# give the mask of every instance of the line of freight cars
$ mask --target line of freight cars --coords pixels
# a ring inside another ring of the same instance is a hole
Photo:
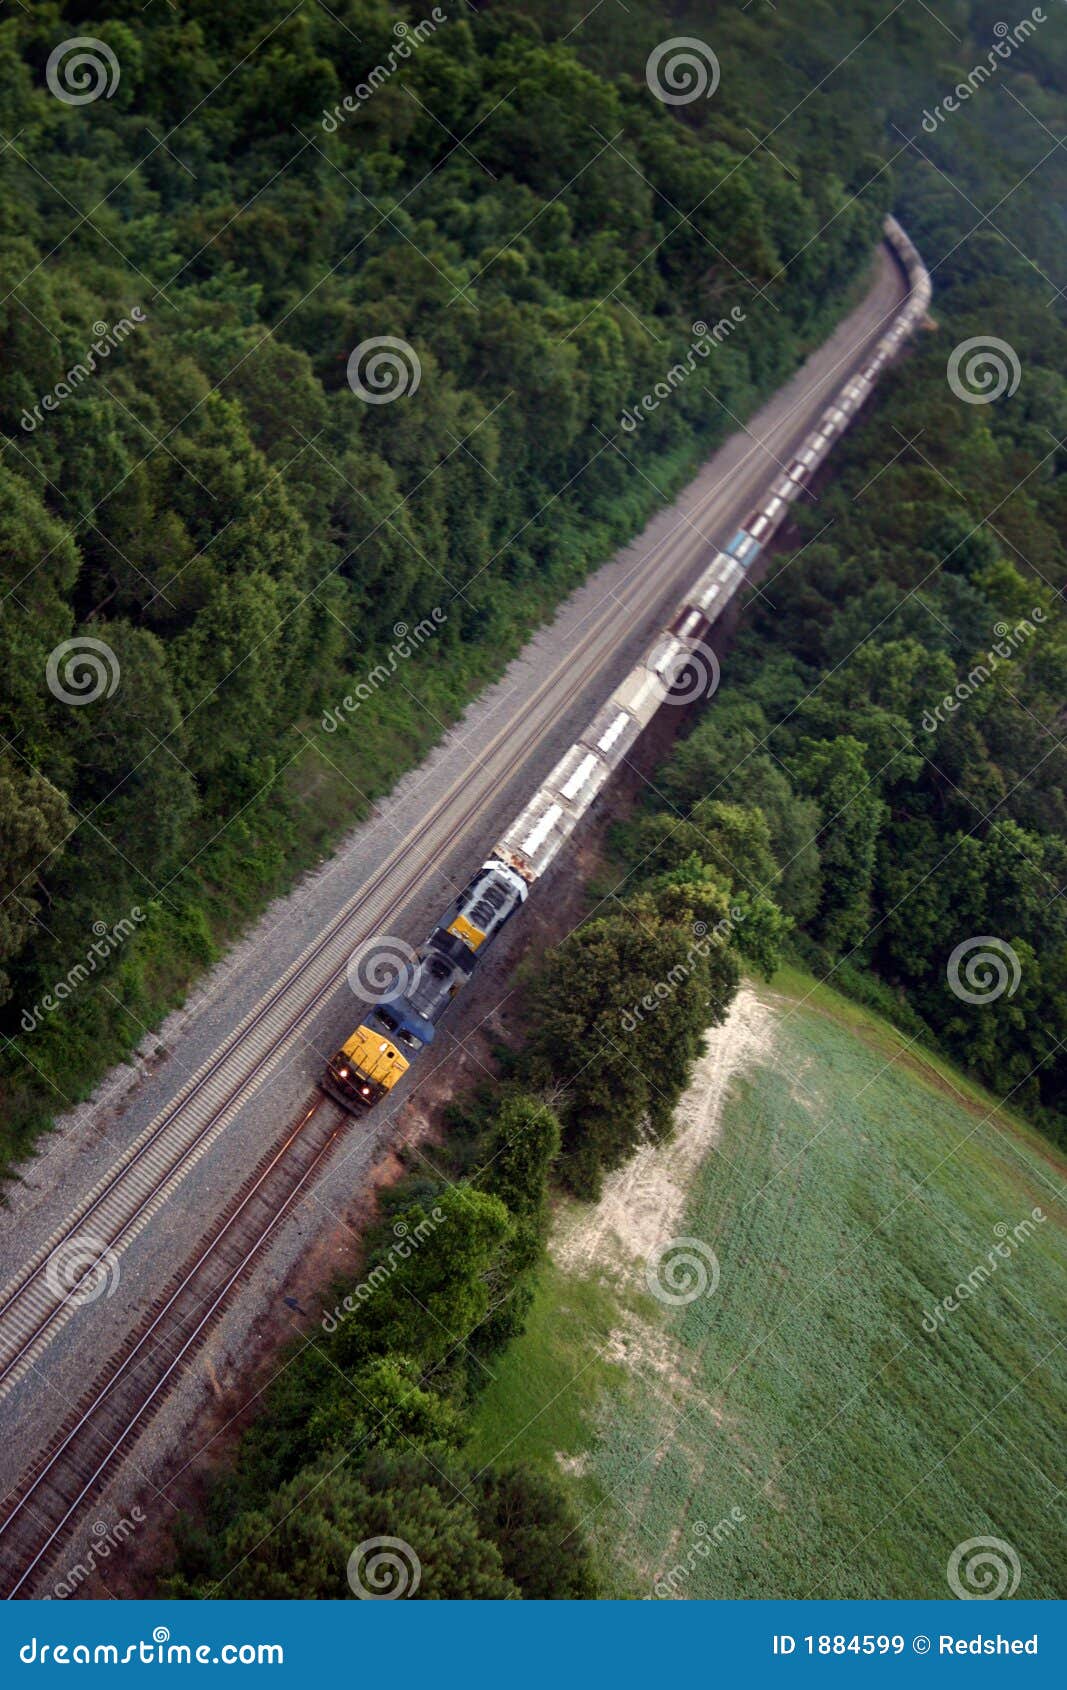
[[[559,762],[434,929],[391,993],[377,1001],[328,1066],[323,1088],[353,1113],[365,1113],[392,1090],[434,1035],[438,1021],[505,923],[522,907],[531,886],[546,872],[612,773],[621,764],[666,697],[711,658],[704,639],[755,560],[873,388],[879,374],[927,312],[931,297],[930,278],[912,242],[894,218],[885,220],[885,237],[907,275],[909,291],[905,304],[875,346],[862,371],[848,379],[764,499],[700,575],[669,624]]]

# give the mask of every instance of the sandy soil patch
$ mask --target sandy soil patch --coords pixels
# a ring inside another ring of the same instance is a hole
[[[561,1470],[570,1476],[577,1478],[582,1478],[590,1471],[592,1457],[590,1452],[583,1452],[572,1457],[561,1451],[557,1451],[555,1458]]]
[[[749,988],[740,989],[723,1025],[708,1034],[708,1051],[694,1069],[692,1083],[678,1105],[676,1137],[666,1146],[640,1148],[626,1165],[605,1180],[602,1196],[595,1206],[570,1209],[558,1223],[549,1246],[553,1257],[564,1271],[580,1273],[631,1271],[635,1261],[647,1261],[663,1243],[675,1236],[683,1216],[693,1175],[720,1138],[723,1109],[730,1085],[745,1068],[772,1053],[777,1014]]]

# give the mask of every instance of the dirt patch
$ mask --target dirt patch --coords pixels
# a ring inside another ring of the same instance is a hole
[[[584,1477],[589,1471],[592,1459],[590,1452],[584,1452],[576,1456],[568,1456],[565,1452],[556,1451],[555,1458],[561,1470],[570,1476],[577,1478]]]
[[[603,1359],[623,1367],[639,1376],[646,1388],[665,1403],[677,1406],[688,1404],[697,1396],[709,1410],[711,1406],[705,1392],[693,1386],[691,1378],[691,1358],[687,1361],[672,1334],[661,1326],[646,1321],[631,1311],[623,1311],[620,1322],[609,1334],[603,1349]],[[716,1421],[722,1416],[715,1413]]]
[[[693,1176],[721,1134],[722,1112],[730,1086],[746,1066],[771,1053],[777,1016],[750,988],[741,988],[723,1025],[709,1032],[707,1052],[696,1065],[691,1083],[678,1106],[676,1135],[668,1145],[640,1148],[624,1167],[606,1178],[601,1199],[591,1208],[569,1209],[558,1223],[549,1247],[554,1258],[565,1272],[631,1274],[635,1262],[648,1261],[660,1246],[675,1235],[683,1217]]]

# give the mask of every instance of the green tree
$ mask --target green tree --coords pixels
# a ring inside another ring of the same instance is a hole
[[[415,1206],[403,1213],[370,1247],[363,1282],[370,1292],[342,1322],[332,1342],[334,1356],[343,1367],[358,1367],[367,1359],[388,1350],[408,1356],[424,1370],[445,1359],[463,1345],[491,1308],[493,1271],[514,1229],[501,1199],[463,1185],[442,1192],[430,1213]]]
[[[667,919],[650,893],[635,895],[625,906],[582,925],[549,955],[530,992],[533,1028],[526,1065],[532,1081],[551,1088],[563,1122],[564,1176],[581,1195],[595,1195],[602,1172],[619,1165],[648,1132],[657,1140],[669,1135],[675,1106],[706,1030],[722,1022],[740,978],[736,955],[726,946],[708,942],[705,924],[695,925],[690,901],[680,888]],[[727,914],[726,898],[721,894],[720,912]]]
[[[10,995],[10,982],[2,966],[18,955],[31,932],[39,906],[37,894],[42,877],[61,851],[73,821],[65,796],[41,775],[13,765],[6,759],[0,763],[0,921],[0,1003]]]
[[[791,772],[803,792],[817,801],[824,819],[818,838],[823,880],[822,899],[812,928],[820,940],[835,952],[863,944],[872,922],[871,894],[878,836],[889,811],[879,795],[877,782],[868,772],[863,745],[847,733],[832,741],[803,740],[791,763]]]
[[[476,1510],[483,1532],[498,1544],[505,1573],[514,1582],[526,1600],[590,1600],[599,1594],[591,1553],[581,1533],[578,1516],[556,1479],[527,1467],[514,1465],[499,1469],[489,1468],[479,1477]]]
[[[343,1458],[310,1466],[283,1486],[262,1508],[240,1513],[211,1548],[208,1567],[192,1578],[184,1573],[167,1582],[166,1594],[183,1597],[242,1599],[352,1599],[361,1593],[428,1600],[516,1599],[520,1591],[504,1571],[499,1548],[481,1529],[474,1507],[464,1494],[468,1477],[440,1450],[430,1456],[377,1454],[358,1467]],[[383,1537],[402,1541],[395,1553],[374,1541]]]

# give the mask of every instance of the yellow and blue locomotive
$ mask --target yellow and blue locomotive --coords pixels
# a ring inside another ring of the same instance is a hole
[[[524,877],[501,861],[489,860],[483,865],[420,949],[410,983],[378,1001],[331,1061],[323,1082],[324,1089],[353,1114],[373,1107],[396,1086],[420,1051],[434,1040],[436,1025],[453,998],[470,977],[481,954],[525,900],[528,890]]]

